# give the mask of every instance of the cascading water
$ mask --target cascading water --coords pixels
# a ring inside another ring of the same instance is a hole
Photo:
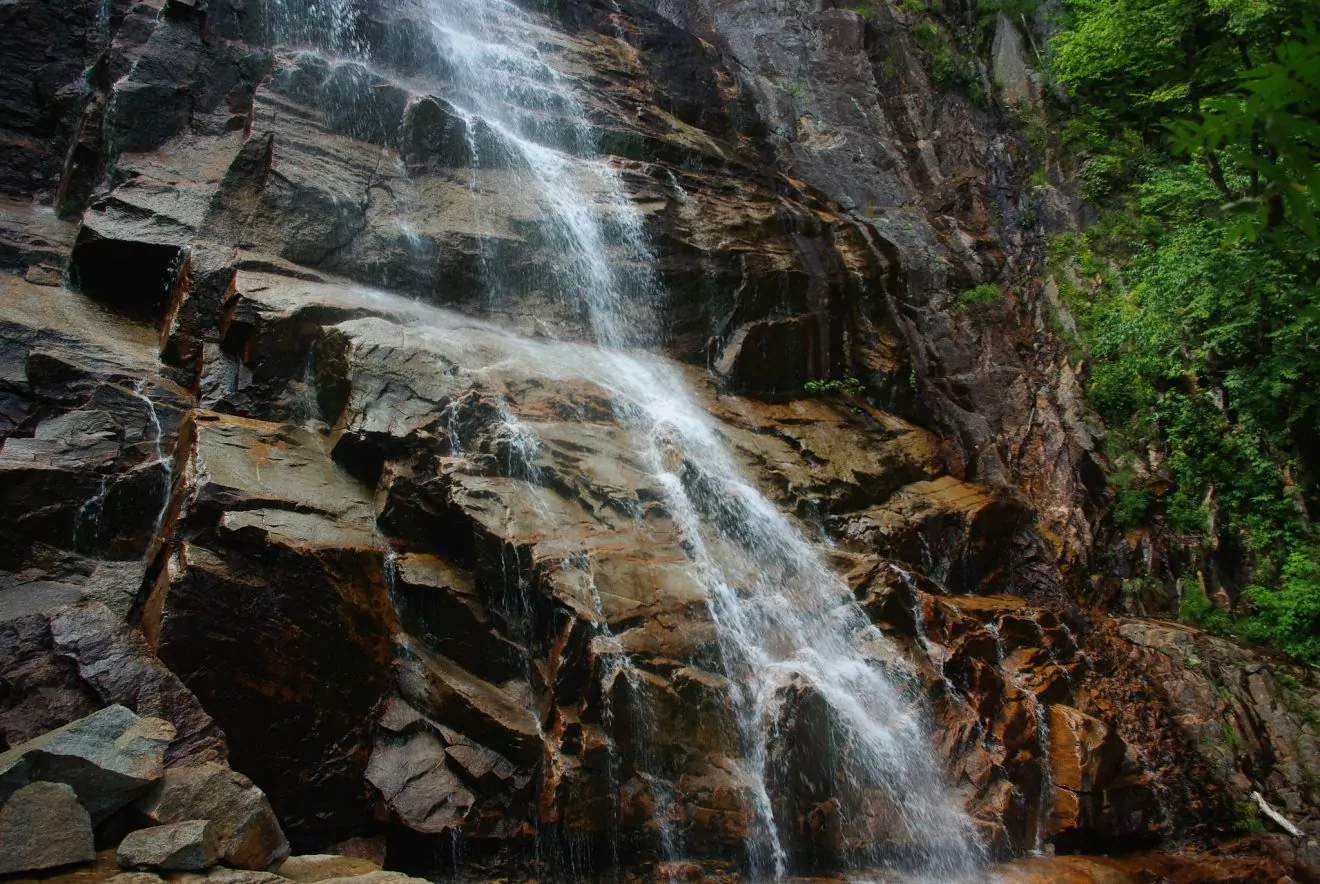
[[[538,342],[543,370],[589,377],[611,393],[619,420],[629,430],[644,461],[663,488],[694,578],[705,589],[738,722],[736,754],[755,822],[748,837],[747,862],[753,879],[785,875],[790,861],[776,814],[776,789],[799,772],[775,768],[795,756],[775,750],[778,729],[789,704],[815,702],[828,711],[812,753],[823,755],[830,782],[816,785],[830,793],[846,816],[847,860],[858,867],[899,866],[919,879],[977,880],[983,857],[969,821],[948,793],[929,745],[914,678],[890,662],[896,658],[839,577],[826,566],[817,545],[748,482],[676,366],[624,350],[644,346],[658,337],[654,308],[659,294],[643,223],[612,166],[595,154],[588,116],[571,80],[545,61],[538,47],[561,39],[547,23],[505,0],[423,0],[444,65],[440,95],[465,123],[471,156],[513,171],[549,210],[546,252],[554,257],[537,287],[576,306],[599,350],[565,346],[551,358]],[[510,452],[521,461],[529,460],[528,441],[511,429]],[[498,267],[488,267],[490,289],[528,283],[503,278]],[[335,31],[330,42],[342,52],[345,41]],[[614,639],[604,627],[599,638],[608,645]]]

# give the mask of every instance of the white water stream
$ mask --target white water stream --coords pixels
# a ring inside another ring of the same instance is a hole
[[[676,367],[659,359],[627,352],[659,337],[654,306],[662,293],[650,271],[651,253],[641,218],[611,164],[595,155],[587,111],[573,81],[547,60],[542,48],[562,46],[565,39],[544,20],[504,0],[422,0],[446,67],[440,94],[467,121],[472,155],[481,157],[475,135],[480,125],[496,137],[507,164],[549,210],[551,265],[544,268],[548,288],[577,306],[599,347],[525,341],[544,374],[588,378],[610,391],[620,422],[632,432],[644,461],[663,487],[694,576],[705,589],[739,723],[736,751],[756,822],[747,842],[751,878],[785,875],[788,861],[769,783],[790,783],[796,772],[770,770],[773,741],[786,701],[793,695],[816,694],[829,709],[828,732],[810,752],[821,754],[840,789],[863,797],[886,825],[860,839],[868,845],[850,858],[858,867],[882,866],[900,856],[904,870],[922,880],[977,881],[984,859],[970,822],[942,780],[913,680],[879,661],[897,657],[802,530],[742,477],[739,465]]]

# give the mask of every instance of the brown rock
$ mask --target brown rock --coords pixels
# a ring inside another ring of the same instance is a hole
[[[6,687],[0,698],[0,736],[13,745],[90,714],[108,702],[125,706],[140,714],[162,718],[174,725],[177,734],[166,753],[166,763],[223,760],[228,755],[222,734],[186,687],[157,660],[142,635],[98,602],[86,602],[69,607],[58,605],[49,613],[22,616],[0,621],[0,682]]]
[[[191,469],[199,476],[197,493],[181,516],[181,538],[155,600],[160,655],[208,708],[216,710],[230,743],[232,766],[244,771],[264,792],[290,832],[340,823],[346,827],[365,822],[369,811],[361,782],[369,757],[371,713],[388,689],[395,614],[385,585],[384,550],[375,531],[369,492],[328,458],[322,442],[305,431],[219,415],[201,415],[196,426],[198,440]]]
[[[1049,709],[1050,762],[1053,780],[1057,786],[1079,793],[1090,793],[1097,787],[1097,780],[1106,761],[1104,750],[1109,728],[1105,723],[1069,707],[1054,704]]]
[[[366,773],[367,780],[378,790],[387,805],[402,824],[417,832],[437,834],[462,823],[475,798],[448,767],[445,749],[439,738],[428,732],[422,731],[399,738],[383,736],[374,749]]]

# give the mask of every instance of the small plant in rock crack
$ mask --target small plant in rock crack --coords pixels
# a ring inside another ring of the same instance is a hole
[[[815,396],[822,396],[838,392],[848,393],[852,395],[862,395],[866,389],[863,383],[855,377],[849,376],[840,379],[836,378],[807,381],[803,388],[808,395]]]
[[[958,307],[966,307],[976,304],[990,303],[998,300],[1002,296],[999,287],[991,283],[985,283],[960,292],[957,297]]]
[[[1253,800],[1246,799],[1234,802],[1234,807],[1236,819],[1233,824],[1233,830],[1239,834],[1248,835],[1262,835],[1267,831],[1261,816],[1259,808]]]

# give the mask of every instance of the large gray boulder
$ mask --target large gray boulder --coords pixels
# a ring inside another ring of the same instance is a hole
[[[90,816],[80,804],[73,789],[63,783],[35,782],[17,790],[0,809],[0,875],[43,870],[60,866],[91,861],[95,858],[94,840]]]
[[[139,717],[124,706],[111,706],[15,747],[0,755],[0,801],[8,801],[19,789],[38,781],[63,783],[71,787],[95,824],[135,799],[163,776],[164,753],[177,732],[169,722],[160,719]]]
[[[201,871],[215,865],[218,859],[216,841],[210,820],[190,820],[184,822],[136,830],[125,837],[118,848],[117,862],[122,869],[155,869],[171,871]]]
[[[283,862],[290,853],[289,844],[264,793],[247,778],[223,765],[211,762],[196,766],[169,770],[155,787],[139,801],[138,808],[155,823],[168,824],[205,818],[211,821],[220,860],[233,868],[259,871],[271,869]]]

